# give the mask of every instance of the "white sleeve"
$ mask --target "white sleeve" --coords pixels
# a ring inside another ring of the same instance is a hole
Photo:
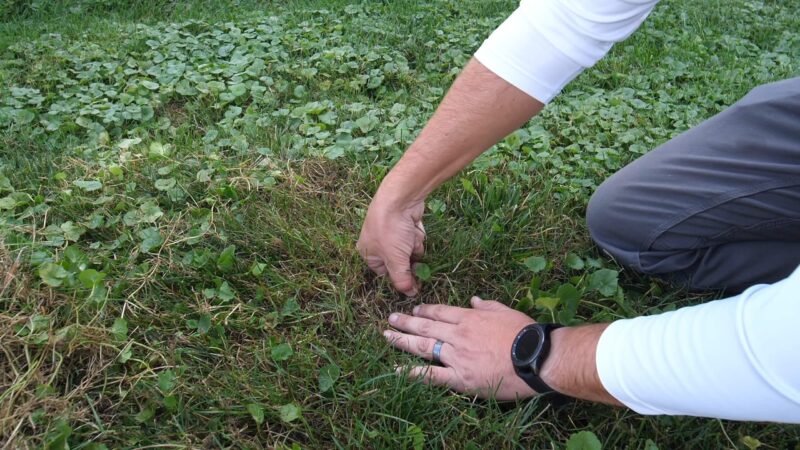
[[[492,33],[475,54],[476,59],[497,75],[541,102],[547,103],[584,69],[593,65],[607,53],[615,42],[622,41],[635,31],[659,0],[522,0],[519,8],[497,29]]]
[[[754,286],[738,296],[657,315],[613,322],[604,332],[597,347],[597,367],[602,384],[610,394],[635,411],[644,414],[690,415],[725,419],[800,423],[800,298],[800,267],[791,276],[775,284]]]

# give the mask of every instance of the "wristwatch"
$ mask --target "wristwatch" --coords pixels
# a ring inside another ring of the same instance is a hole
[[[568,402],[571,398],[554,390],[543,381],[540,376],[541,369],[550,351],[550,332],[564,326],[560,324],[543,324],[535,323],[524,327],[517,335],[511,347],[511,357],[516,374],[540,395],[545,395],[553,402],[559,404]]]

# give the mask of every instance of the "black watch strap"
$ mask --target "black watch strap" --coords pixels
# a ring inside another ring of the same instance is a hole
[[[526,383],[540,395],[547,399],[556,406],[559,406],[571,402],[572,398],[556,391],[542,380],[542,378],[535,373],[532,367],[525,369],[515,366],[515,370],[518,376],[523,379]],[[537,326],[541,327],[544,335],[545,343],[537,359],[537,369],[541,367],[546,359],[549,355],[550,346],[549,340],[551,331],[563,327],[561,324],[538,324]]]

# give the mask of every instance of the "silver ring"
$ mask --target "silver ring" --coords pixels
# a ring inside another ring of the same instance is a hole
[[[433,347],[432,354],[432,359],[433,363],[437,364],[441,364],[441,352],[444,342],[440,340],[437,340],[434,345]]]

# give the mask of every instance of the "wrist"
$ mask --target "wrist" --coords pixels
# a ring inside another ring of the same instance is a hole
[[[378,189],[373,198],[372,205],[379,205],[390,210],[399,211],[409,209],[423,202],[428,194],[411,179],[395,168],[385,177]]]
[[[541,379],[556,391],[569,396],[586,400],[616,405],[622,404],[609,394],[602,385],[596,366],[596,351],[600,336],[609,324],[593,324],[584,326],[560,328],[552,331],[550,335],[550,352],[542,367],[541,374]]]

